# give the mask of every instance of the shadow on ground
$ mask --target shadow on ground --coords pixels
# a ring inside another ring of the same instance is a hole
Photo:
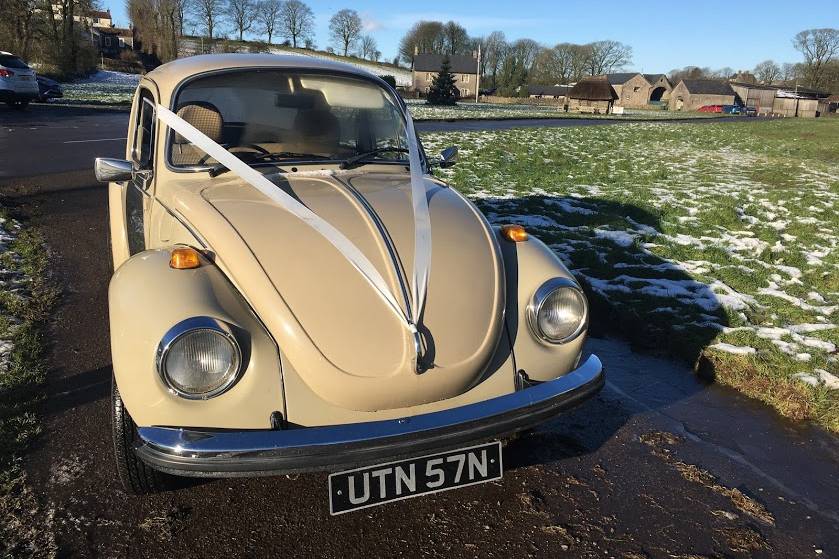
[[[547,196],[528,196],[519,198],[484,198],[476,203],[494,224],[515,223],[525,225],[530,233],[550,246],[579,280],[587,295],[591,309],[590,336],[599,337],[613,335],[628,340],[633,350],[682,360],[695,367],[705,348],[716,338],[717,330],[707,327],[708,322],[727,327],[729,321],[726,313],[709,287],[678,266],[652,253],[643,243],[652,242],[661,229],[660,216],[638,206],[603,199]],[[602,394],[525,437],[521,437],[509,445],[507,468],[561,460],[594,452],[638,411]],[[637,379],[621,379],[645,393],[643,399],[655,409],[668,407],[705,388],[696,378],[668,378],[639,373]],[[507,274],[514,280],[518,271],[508,269]],[[508,285],[508,293],[517,288],[514,281]],[[508,316],[518,316],[516,309],[508,309]],[[610,364],[607,360],[605,366],[608,380]],[[515,252],[510,244],[503,250]],[[685,377],[680,371],[673,376]]]

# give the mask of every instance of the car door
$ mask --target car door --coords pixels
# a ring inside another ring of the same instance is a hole
[[[138,99],[139,104],[131,139],[132,147],[130,152],[134,170],[133,177],[126,185],[124,209],[128,250],[130,256],[146,250],[148,243],[148,222],[154,194],[154,155],[157,127],[154,96],[150,91],[141,88]]]

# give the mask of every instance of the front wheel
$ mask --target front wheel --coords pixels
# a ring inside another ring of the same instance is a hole
[[[117,472],[125,492],[136,495],[142,495],[160,492],[166,488],[167,475],[151,468],[139,459],[134,450],[134,446],[138,439],[135,423],[125,407],[120,395],[115,379],[112,376],[112,433],[113,437]]]

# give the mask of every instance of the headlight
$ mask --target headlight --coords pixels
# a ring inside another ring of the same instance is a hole
[[[157,370],[167,386],[181,396],[188,399],[206,399],[219,395],[231,387],[238,377],[241,369],[242,357],[240,347],[229,326],[221,321],[207,317],[196,317],[182,321],[168,331],[159,345],[157,355]]]
[[[588,319],[588,310],[585,296],[577,284],[568,278],[553,278],[540,286],[535,293],[527,310],[527,318],[531,329],[536,337],[547,342],[555,344],[565,343],[578,337],[586,327]]]

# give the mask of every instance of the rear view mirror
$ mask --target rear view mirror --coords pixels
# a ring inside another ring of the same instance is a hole
[[[121,159],[107,158],[96,158],[94,167],[96,179],[101,182],[121,182],[131,180],[133,175],[133,164],[129,161]]]
[[[457,162],[458,156],[458,149],[455,145],[450,147],[446,148],[441,152],[439,164],[441,168],[448,168],[453,166]]]

